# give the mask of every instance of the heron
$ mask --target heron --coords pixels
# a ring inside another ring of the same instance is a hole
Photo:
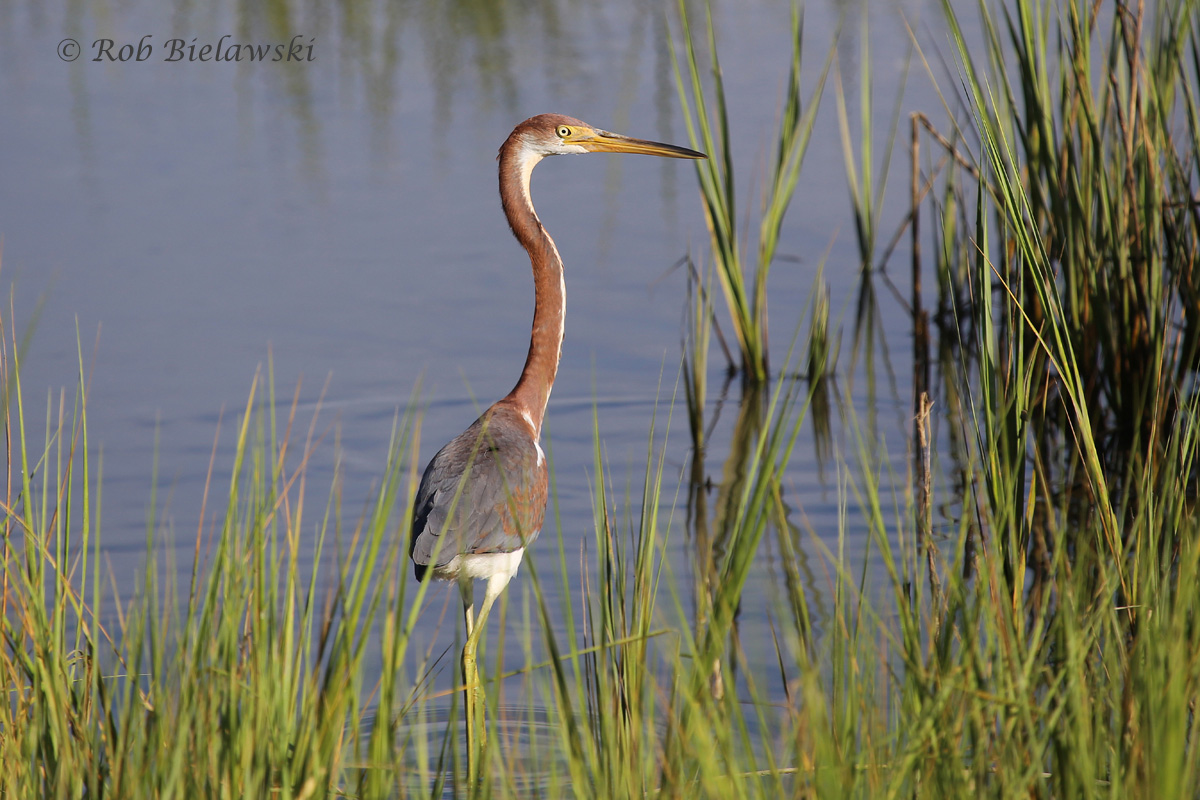
[[[426,467],[416,495],[409,551],[418,581],[432,570],[432,578],[457,582],[463,604],[467,639],[462,650],[470,738],[481,695],[475,664],[476,647],[490,609],[517,571],[526,548],[537,538],[543,525],[548,491],[548,470],[540,440],[544,417],[561,356],[565,315],[564,264],[553,240],[540,221],[530,198],[531,171],[545,156],[607,152],[694,159],[706,158],[705,154],[682,147],[614,134],[565,115],[543,114],[529,118],[516,126],[499,150],[499,191],[503,210],[515,237],[528,254],[533,270],[535,306],[529,346],[524,366],[512,391],[491,406],[463,432],[440,449]],[[473,588],[475,580],[486,580],[485,594],[477,615],[474,610]]]

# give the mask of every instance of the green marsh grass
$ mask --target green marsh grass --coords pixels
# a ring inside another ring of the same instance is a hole
[[[956,158],[984,167],[975,222],[949,233],[947,248],[967,255],[979,242],[988,270],[943,271],[943,292],[961,298],[971,294],[977,306],[962,316],[974,329],[980,352],[1003,358],[996,364],[1007,379],[1039,385],[1041,392],[1015,391],[984,405],[998,409],[1009,403],[1007,425],[1013,441],[1024,440],[1018,419],[1035,420],[1043,458],[1060,476],[1081,468],[1095,492],[1112,485],[1118,514],[1140,501],[1138,473],[1154,467],[1183,397],[1195,383],[1200,340],[1197,334],[1197,254],[1200,250],[1200,153],[1195,86],[1200,78],[1200,4],[1190,2],[1129,6],[980,3],[983,47],[967,46],[951,4],[945,4],[974,125],[952,145]],[[1074,452],[1060,444],[1083,435],[1095,441],[1093,460],[1061,462],[1056,455]],[[1067,380],[1079,383],[1072,412],[1057,414],[1055,398]],[[983,216],[993,220],[990,242],[977,235]],[[1037,336],[1053,334],[1054,354],[1038,346]],[[1019,444],[1006,458],[1024,461],[1024,446]],[[1047,291],[1058,294],[1056,306],[1047,307]]]
[[[900,87],[892,114],[887,137],[884,141],[879,166],[873,165],[875,128],[869,14],[865,2],[859,9],[858,103],[852,105],[859,113],[859,133],[857,149],[855,145],[847,97],[840,68],[834,71],[835,96],[841,144],[854,217],[856,239],[862,272],[867,273],[874,269],[880,224],[894,144],[903,106],[904,91],[907,81],[909,58],[905,57],[900,79],[895,83]]]
[[[767,279],[775,259],[781,227],[796,188],[833,53],[832,49],[806,103],[801,95],[801,69],[803,45],[803,15],[797,6],[793,8],[791,22],[791,58],[774,148],[765,179],[756,252],[749,257],[739,229],[748,222],[738,220],[734,163],[735,145],[731,138],[729,114],[717,51],[716,33],[710,8],[706,7],[708,70],[702,65],[685,1],[678,4],[684,53],[679,54],[671,41],[677,86],[691,145],[709,155],[707,160],[695,162],[701,197],[712,245],[711,254],[739,346],[743,381],[763,384],[770,376],[768,352]]]
[[[962,570],[969,518],[993,530],[992,471],[982,436],[971,436],[973,494],[958,527],[944,534],[941,593],[925,591],[927,562],[910,522],[905,476],[888,471],[886,453],[846,406],[855,445],[837,457],[842,518],[839,530],[804,532],[786,475],[809,398],[801,380],[777,381],[748,440],[740,483],[730,492],[728,546],[716,566],[706,625],[694,626],[686,565],[671,560],[687,475],[666,458],[671,406],[654,416],[644,467],[625,479],[608,466],[596,422],[595,511],[583,584],[562,587],[575,610],[549,608],[542,581],[567,578],[579,539],[543,537],[510,592],[509,608],[526,596],[517,641],[527,665],[509,674],[483,650],[490,725],[480,783],[467,783],[456,706],[461,686],[440,693],[427,678],[440,667],[410,646],[417,615],[436,611],[407,577],[402,531],[414,479],[414,427],[406,417],[397,423],[395,453],[374,500],[351,530],[337,529],[336,498],[316,515],[305,513],[306,497],[325,494],[307,482],[306,464],[325,441],[253,394],[237,423],[226,510],[203,536],[194,591],[158,575],[157,537],[149,538],[144,576],[132,596],[116,597],[100,564],[98,458],[88,447],[85,391],[77,404],[53,398],[47,436],[30,437],[16,364],[5,362],[15,490],[5,504],[5,627],[0,662],[9,701],[0,705],[0,781],[7,796],[528,797],[700,796],[709,797],[1186,795],[1198,785],[1194,701],[1200,691],[1199,537],[1188,488],[1196,467],[1198,396],[1183,399],[1158,471],[1141,477],[1157,500],[1115,520],[1128,546],[1117,562],[1106,548],[1072,548],[1082,534],[1068,509],[1049,508],[1050,591],[1028,598],[1002,538],[988,535],[973,552],[971,578]],[[759,554],[769,542],[791,556],[766,608],[741,609],[748,581],[771,581]],[[883,572],[851,569],[845,535],[855,519],[862,519]],[[1081,522],[1101,542],[1105,514]],[[515,693],[530,705],[511,710],[500,704]],[[800,570],[799,548],[818,555]]]

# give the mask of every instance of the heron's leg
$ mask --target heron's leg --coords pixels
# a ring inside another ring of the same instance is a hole
[[[463,650],[463,677],[467,690],[473,695],[481,694],[476,662],[476,654],[479,632],[482,626],[483,618],[476,619],[474,612],[473,599],[473,580],[465,579],[459,581],[459,586],[464,609],[466,639]]]
[[[473,633],[475,626],[473,599],[473,582],[469,579],[459,581],[459,589],[464,611],[467,638],[470,639]]]
[[[467,763],[469,784],[475,785],[479,778],[479,766],[485,742],[486,731],[484,717],[484,695],[477,668],[476,651],[478,633],[484,619],[475,619],[473,601],[473,581],[468,578],[458,582],[463,603],[466,632],[466,640],[463,647],[462,660],[468,743]]]
[[[488,615],[493,604],[501,592],[503,588],[498,589],[494,589],[494,580],[489,580],[483,601],[477,618],[475,622],[474,638],[476,647],[484,631]],[[469,638],[472,634],[469,630],[468,634]]]

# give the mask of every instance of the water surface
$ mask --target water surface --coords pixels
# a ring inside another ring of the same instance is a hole
[[[298,386],[304,422],[320,404],[325,441],[312,468],[318,509],[338,462],[345,515],[352,520],[384,470],[392,421],[420,387],[422,462],[512,386],[524,357],[533,305],[528,262],[507,229],[496,195],[495,152],[513,125],[532,114],[555,110],[631,135],[687,144],[666,41],[679,32],[673,3],[544,1],[529,3],[300,4],[276,17],[236,5],[7,3],[0,7],[0,222],[4,272],[18,327],[37,323],[22,369],[27,403],[74,389],[81,346],[89,382],[89,433],[104,455],[102,542],[117,585],[131,592],[143,560],[152,481],[157,474],[160,536],[177,544],[176,568],[187,572],[215,436],[218,494],[228,471],[234,423],[269,358],[281,404]],[[562,532],[572,565],[592,528],[593,408],[617,487],[639,484],[655,415],[660,439],[679,375],[685,286],[679,259],[709,246],[691,165],[633,156],[550,159],[533,175],[534,200],[566,261],[569,299],[565,351],[547,418]],[[822,260],[842,349],[838,378],[874,451],[904,470],[910,411],[908,317],[882,290],[872,360],[850,350],[860,271],[834,104],[827,94],[770,282],[772,351],[781,368]],[[746,211],[754,210],[788,65],[788,3],[759,0],[715,8]],[[808,424],[784,482],[815,595],[828,586],[822,552],[844,534],[852,563],[866,551],[865,526],[852,509],[844,529],[838,522],[838,484],[853,468],[820,459]],[[881,2],[868,5],[877,84],[877,146],[882,151],[909,44],[902,15],[926,36],[930,10]],[[304,43],[311,60],[289,63],[165,62],[168,38],[214,44],[227,34],[232,42]],[[740,396],[738,383],[721,392],[723,362],[714,349],[709,390],[717,423],[709,453],[710,473],[719,481]],[[844,10],[837,3],[811,3],[806,11],[806,78],[813,82]],[[836,61],[849,97],[857,96],[860,8],[853,7]],[[96,39],[136,45],[145,35],[157,49],[145,62],[94,62]],[[668,474],[683,476],[690,454],[680,392],[667,446]],[[904,215],[906,158],[896,155],[882,227],[889,238]],[[744,613],[760,614],[782,574],[768,545]],[[680,576],[686,576],[688,547],[681,508],[671,534]],[[925,80],[910,80],[904,103],[936,109]],[[904,294],[908,260],[902,243],[890,276]],[[80,42],[81,58],[66,63],[56,49],[66,37]],[[835,404],[833,438],[856,450]],[[557,531],[548,527],[539,546],[552,559]],[[217,503],[207,506],[206,526],[220,518]],[[430,626],[421,635],[453,641]]]

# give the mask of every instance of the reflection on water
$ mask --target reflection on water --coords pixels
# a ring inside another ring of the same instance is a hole
[[[504,759],[504,776],[515,796],[544,796],[547,789],[561,790],[569,781],[567,755],[563,750],[562,720],[550,709],[534,706],[498,705],[488,720],[489,747]],[[395,777],[402,796],[461,797],[467,788],[455,783],[457,779],[465,780],[465,771],[457,760],[467,747],[467,730],[460,705],[448,704],[428,707],[407,714],[398,722],[394,735],[398,752],[405,758],[397,766]],[[376,717],[369,712],[361,718],[358,734],[364,739],[369,738],[377,723]]]
[[[148,63],[166,60],[169,41],[184,41],[185,57],[171,68],[181,70],[203,63],[227,70],[238,97],[237,124],[252,127],[255,105],[273,98],[290,123],[271,135],[296,136],[307,170],[319,177],[330,90],[368,121],[373,152],[382,158],[396,157],[395,114],[414,98],[429,104],[428,122],[433,130],[453,130],[464,97],[485,114],[528,108],[533,96],[543,93],[573,100],[560,110],[584,114],[600,80],[622,98],[608,125],[620,130],[633,120],[632,108],[647,81],[652,85],[653,125],[662,135],[678,112],[666,42],[667,18],[655,3],[600,4],[563,0],[457,0],[453,2],[352,0],[334,5],[287,0],[265,5],[243,1],[199,6],[185,1],[166,6],[87,4],[66,14],[31,3],[12,12],[40,34],[69,37],[81,44],[81,56],[69,65],[72,108],[82,147],[92,146],[98,62],[110,69],[121,48],[149,45]],[[287,47],[299,37],[318,70],[290,60],[238,58],[227,64],[234,46]],[[455,152],[454,138],[434,138],[436,155],[443,159]],[[212,53],[196,57],[207,44]]]

